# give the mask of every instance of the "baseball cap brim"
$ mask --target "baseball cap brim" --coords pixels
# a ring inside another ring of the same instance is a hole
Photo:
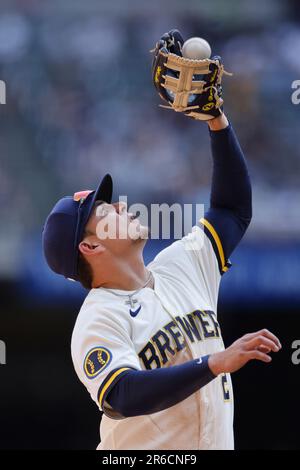
[[[96,200],[103,200],[104,202],[111,203],[113,190],[113,183],[112,178],[110,174],[106,174],[103,178],[95,192],[93,200],[93,205]]]
[[[74,241],[74,252],[78,254],[74,257],[75,259],[74,274],[77,273],[78,256],[79,256],[78,246],[83,237],[85,227],[90,217],[94,207],[96,201],[100,200],[111,204],[113,189],[113,182],[111,176],[108,174],[106,174],[100,183],[97,189],[89,194],[82,204],[83,214],[77,228]]]
[[[112,177],[108,174],[106,174],[95,191],[91,191],[82,204],[82,210],[84,211],[83,216],[80,222],[80,226],[78,228],[78,233],[75,238],[75,243],[77,244],[81,241],[86,223],[87,223],[90,216],[94,207],[96,201],[100,200],[111,204],[112,197],[113,187]]]

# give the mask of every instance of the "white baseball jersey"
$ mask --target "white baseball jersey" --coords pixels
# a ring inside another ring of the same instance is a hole
[[[217,302],[221,271],[227,271],[227,265],[219,237],[208,221],[201,219],[200,223],[206,227],[205,233],[197,226],[190,234],[161,251],[148,266],[154,277],[155,284],[154,289],[145,287],[133,296],[137,301],[133,307],[125,302],[129,297],[118,296],[104,288],[92,289],[87,296],[80,311],[73,331],[71,348],[74,366],[78,376],[88,390],[92,398],[104,413],[101,420],[99,450],[122,450],[129,449],[164,450],[233,449],[233,397],[230,374],[222,374],[178,404],[154,414],[125,418],[112,409],[105,398],[127,369],[146,370],[177,365],[224,349],[217,317]],[[128,294],[132,291],[113,290],[117,294]]]

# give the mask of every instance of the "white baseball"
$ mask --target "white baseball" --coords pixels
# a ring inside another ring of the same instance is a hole
[[[184,43],[182,47],[182,53],[183,57],[190,59],[196,59],[200,60],[203,59],[210,58],[211,54],[211,48],[209,44],[205,39],[197,37],[193,37],[184,42]]]

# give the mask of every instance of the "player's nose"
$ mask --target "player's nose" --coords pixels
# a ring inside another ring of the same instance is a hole
[[[118,214],[121,214],[127,211],[127,203],[123,201],[119,201],[119,202],[113,204],[113,205],[115,208]]]

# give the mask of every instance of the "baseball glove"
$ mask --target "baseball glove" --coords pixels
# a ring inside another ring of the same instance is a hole
[[[155,52],[152,64],[152,74],[153,82],[161,98],[169,104],[169,106],[159,105],[163,107],[172,109],[177,112],[181,112],[195,119],[204,121],[212,119],[222,114],[223,110],[222,87],[221,85],[223,73],[231,75],[224,71],[224,67],[219,56],[215,56],[210,59],[197,60],[184,58],[181,51],[184,41],[179,31],[174,29],[163,35],[151,52]]]

